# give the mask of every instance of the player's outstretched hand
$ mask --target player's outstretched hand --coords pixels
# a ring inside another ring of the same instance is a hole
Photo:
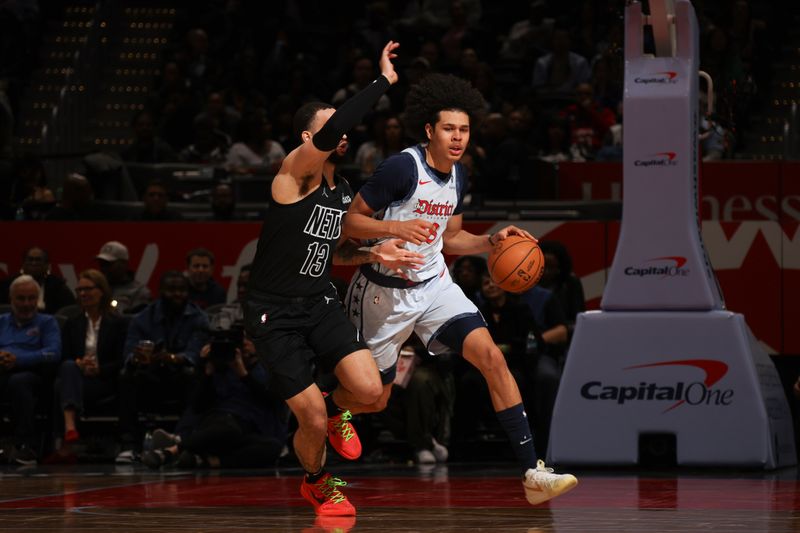
[[[495,244],[503,240],[511,235],[518,235],[531,240],[538,242],[536,238],[528,232],[517,227],[512,225],[510,225],[491,235],[490,240],[491,244]]]
[[[424,264],[424,255],[404,249],[405,242],[400,239],[389,239],[372,248],[377,257],[380,264],[388,268],[401,275],[404,269],[418,269],[420,265]]]
[[[431,236],[436,234],[437,228],[434,223],[421,219],[412,219],[404,221],[390,221],[390,234],[398,238],[416,245],[419,245],[431,238]]]
[[[381,73],[391,84],[395,84],[398,80],[398,75],[395,70],[392,60],[398,56],[393,52],[401,45],[394,41],[389,41],[383,49],[379,62]]]

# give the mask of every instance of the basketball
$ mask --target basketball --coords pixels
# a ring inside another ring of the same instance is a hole
[[[541,278],[544,272],[545,262],[543,254],[537,243],[527,238],[516,235],[511,235],[497,243],[490,254],[488,263],[490,276],[494,283],[504,290],[513,293],[522,293],[533,287]]]

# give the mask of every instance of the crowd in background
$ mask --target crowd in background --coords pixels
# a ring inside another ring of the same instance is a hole
[[[253,346],[241,328],[241,305],[251,270],[243,266],[237,280],[237,298],[230,303],[215,277],[214,254],[203,248],[188,250],[183,270],[170,270],[161,275],[157,295],[132,277],[126,245],[110,240],[95,255],[96,268],[81,271],[73,292],[61,277],[51,273],[48,251],[34,246],[25,252],[20,272],[4,281],[0,291],[0,392],[8,426],[2,454],[12,463],[73,462],[83,457],[94,438],[89,420],[101,415],[112,420],[113,446],[105,448],[106,458],[125,464],[140,460],[153,468],[174,464],[181,466],[270,466],[287,452],[292,422],[284,405],[270,390],[268,374],[256,359]],[[584,309],[583,289],[572,271],[570,255],[558,241],[542,241],[547,267],[541,283],[521,296],[505,292],[491,280],[483,257],[463,256],[453,266],[453,278],[482,311],[522,390],[541,452],[546,449],[550,417],[576,315]],[[450,443],[474,443],[501,435],[481,376],[456,353],[432,358],[414,338],[407,344],[389,408],[385,413],[357,416],[357,425],[368,448],[368,460],[406,460],[409,456],[421,463],[447,460]],[[321,374],[317,379],[322,390],[335,387],[334,376]],[[473,458],[468,448],[455,446],[454,453]],[[342,297],[347,282],[336,280]],[[387,451],[388,441],[403,444]]]
[[[349,156],[340,169],[358,187],[386,157],[415,142],[403,132],[402,112],[408,87],[430,72],[447,72],[470,80],[487,101],[486,119],[473,135],[471,145],[463,160],[470,172],[472,198],[537,198],[544,163],[620,160],[622,155],[623,1],[615,0],[482,2],[478,0],[373,1],[360,3],[225,0],[192,5],[180,11],[145,108],[130,118],[132,143],[110,157],[137,164],[180,162],[215,166],[215,183],[238,175],[271,174],[298,143],[290,130],[294,111],[304,102],[319,100],[338,104],[375,78],[381,45],[391,39],[399,42],[400,81],[350,135]],[[711,131],[702,143],[704,159],[729,157],[742,148],[749,118],[762,104],[771,80],[771,58],[779,46],[780,4],[755,0],[695,1],[701,32],[701,67],[715,79],[716,114],[703,124]],[[105,198],[109,180],[120,180],[123,173],[95,175],[113,164],[88,158],[73,176],[45,177],[40,159],[27,153],[10,157],[14,103],[32,66],[15,61],[1,62],[9,99],[0,97],[0,160],[6,152],[7,177],[0,188],[0,217],[21,219],[88,220],[121,218],[119,213],[91,205],[91,198]],[[0,21],[9,26],[22,16],[30,21],[1,36],[0,57],[18,57],[17,41],[35,49],[39,18],[33,1],[27,10],[13,10],[19,2],[0,2]],[[170,220],[176,215],[147,213],[150,208],[124,218]],[[134,198],[148,204],[147,180],[137,185]],[[167,199],[182,199],[166,186]],[[50,190],[55,182],[62,190]]]

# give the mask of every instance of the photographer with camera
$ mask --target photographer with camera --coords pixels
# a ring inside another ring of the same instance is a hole
[[[179,468],[207,467],[216,468],[260,468],[274,465],[286,443],[288,413],[282,400],[268,390],[268,376],[265,367],[259,364],[253,343],[244,336],[241,325],[228,323],[223,317],[210,329],[210,343],[205,345],[200,352],[204,375],[190,405],[179,424],[181,436],[158,431],[154,434],[154,442],[158,447],[142,455],[142,462],[154,470],[172,463]]]

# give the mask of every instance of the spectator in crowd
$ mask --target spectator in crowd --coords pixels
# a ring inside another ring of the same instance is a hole
[[[160,163],[178,161],[177,156],[171,146],[156,135],[154,115],[149,111],[140,111],[134,117],[131,123],[134,134],[134,138],[131,144],[121,154],[124,161],[134,163]]]
[[[214,121],[210,118],[206,116],[199,116],[194,119],[193,126],[193,143],[182,150],[179,155],[179,159],[183,162],[195,164],[212,165],[216,166],[221,165],[225,162],[228,150],[230,144],[228,136],[214,127]]]
[[[521,139],[515,135],[511,135],[509,130],[510,122],[507,117],[500,113],[490,113],[487,117],[484,124],[484,147],[486,151],[485,173],[485,181],[482,188],[489,198],[524,198],[532,196],[533,184],[534,177],[526,174],[532,149]]]
[[[609,127],[603,142],[603,146],[599,149],[595,155],[595,161],[622,161],[623,149],[622,145],[623,137],[623,104],[621,100],[617,106],[616,118],[617,122]],[[703,123],[701,117],[701,128]]]
[[[38,460],[37,443],[34,424],[36,407],[39,396],[49,391],[55,368],[61,356],[61,340],[57,321],[50,315],[38,313],[39,286],[33,277],[23,274],[12,282],[9,289],[11,312],[0,316],[0,393],[10,401],[10,417],[13,429],[14,446],[8,455],[9,462],[25,465],[35,464]]]
[[[334,93],[331,103],[337,108],[351,97],[359,92],[372,82],[375,78],[376,72],[373,60],[367,56],[361,56],[354,60],[353,66],[351,82]],[[391,108],[391,104],[388,96],[384,94],[378,100],[373,109],[378,112],[388,112]]]
[[[60,202],[45,214],[44,219],[51,221],[82,221],[101,220],[112,218],[112,213],[106,212],[95,200],[93,187],[86,177],[76,173],[72,173],[65,178]]]
[[[125,245],[117,241],[109,241],[102,246],[96,258],[101,271],[106,277],[112,289],[112,305],[118,312],[127,313],[137,312],[150,302],[151,296],[149,288],[134,278],[133,272],[129,270],[129,252]]]
[[[159,298],[150,304],[134,317],[129,327],[124,348],[125,361],[120,377],[120,437],[121,451],[117,457],[117,462],[124,463],[133,461],[140,448],[141,430],[138,419],[138,413],[147,407],[163,414],[169,401],[178,401],[177,411],[182,411],[196,381],[196,370],[200,365],[200,350],[206,342],[208,331],[208,320],[203,310],[189,301],[189,281],[183,274],[177,271],[166,271],[161,278],[159,288]]]
[[[600,106],[612,110],[616,110],[622,101],[623,93],[623,76],[621,62],[607,53],[598,57],[592,66],[592,74],[591,81],[593,96]]]
[[[559,116],[554,114],[547,117],[544,122],[544,138],[537,156],[538,159],[549,163],[556,163],[572,160],[572,154],[570,148],[570,142],[569,125],[565,118]]]
[[[241,267],[236,282],[236,300],[223,306],[209,317],[212,327],[222,327],[224,330],[234,324],[241,324],[243,319],[243,314],[242,305],[244,301],[246,290],[250,277],[252,265],[248,263]],[[344,290],[346,291],[347,287],[345,283]],[[335,284],[335,280],[331,282]]]
[[[535,0],[529,3],[529,18],[513,23],[503,43],[500,53],[500,57],[506,60],[524,63],[543,55],[550,42],[555,20],[547,14],[546,4],[545,0]]]
[[[196,93],[203,93],[217,71],[217,66],[215,60],[209,53],[209,38],[207,32],[201,28],[192,28],[186,33],[184,49],[180,52],[178,61],[182,69],[187,75],[189,85]]]
[[[551,52],[539,58],[536,62],[534,68],[532,86],[544,93],[558,95],[566,95],[573,94],[578,84],[588,82],[590,78],[590,68],[586,59],[570,50],[571,43],[569,31],[563,27],[556,26],[553,30],[552,37]]]
[[[376,114],[374,120],[375,140],[365,142],[358,148],[355,158],[355,164],[360,168],[360,176],[364,181],[371,176],[380,163],[389,156],[399,152],[408,147],[402,123],[396,114]]]
[[[112,297],[111,287],[103,274],[99,270],[90,269],[81,272],[75,290],[82,313],[68,319],[62,327],[62,360],[54,388],[54,423],[56,436],[63,436],[64,452],[69,452],[69,446],[80,438],[76,423],[77,416],[87,407],[91,410],[97,401],[110,397],[116,397],[118,386],[118,376],[122,366],[122,358],[128,323],[111,305]]]
[[[452,0],[422,0],[424,1],[407,3],[405,18],[399,22],[414,29],[416,33],[426,33],[430,31],[443,31],[453,25],[453,19]],[[460,8],[466,18],[466,23],[470,28],[478,25],[482,17],[483,9],[480,0],[459,0]]]
[[[149,182],[146,187],[142,198],[144,205],[143,210],[133,219],[144,221],[171,221],[183,219],[183,215],[179,211],[169,208],[169,192],[166,183],[158,179],[154,179]]]
[[[563,311],[568,332],[568,338],[571,339],[574,329],[577,315],[586,310],[584,293],[581,281],[574,273],[572,259],[566,247],[560,241],[542,240],[538,242],[545,259],[545,270],[538,285],[553,292],[554,296],[559,303]]]
[[[252,268],[252,264],[250,263],[241,266],[239,274],[237,280],[237,295],[236,302],[240,304],[244,301],[246,294],[246,289],[249,282]],[[340,293],[340,299],[343,298],[343,294]]]
[[[569,338],[568,322],[564,310],[552,290],[537,285],[519,297],[527,305],[533,318],[532,334],[528,336],[527,355],[535,360],[535,375],[532,386],[534,396],[532,421],[534,430],[535,448],[545,454],[547,447],[551,418],[566,355],[566,349]]]
[[[259,363],[252,341],[245,337],[239,342],[228,330],[217,340],[203,346],[200,354],[203,376],[186,413],[182,418],[180,435],[173,435],[161,430],[154,432],[155,449],[142,455],[142,462],[153,469],[172,464],[180,468],[208,467],[213,468],[263,468],[273,466],[284,448],[288,433],[288,411],[283,401],[270,392],[268,375],[264,366]]]
[[[11,171],[11,190],[7,208],[10,212],[8,218],[14,218],[18,220],[34,220],[42,218],[47,211],[55,204],[56,199],[51,189],[47,188],[47,177],[41,160],[38,156],[27,154],[14,159]]]
[[[488,271],[486,260],[478,256],[461,256],[453,263],[452,270],[452,276],[454,281],[463,291],[466,296],[479,308],[480,308],[484,301],[481,291],[482,276]]]
[[[224,96],[221,92],[210,92],[207,98],[205,110],[196,116],[195,121],[208,122],[211,126],[213,130],[219,130],[229,137],[233,137],[236,133],[240,122],[242,118],[239,112],[232,107],[226,104]]]
[[[34,246],[26,250],[23,255],[20,273],[0,283],[0,303],[9,303],[9,285],[21,275],[29,275],[39,284],[39,298],[37,302],[37,310],[49,314],[55,314],[59,309],[75,303],[75,298],[62,277],[52,274],[48,253],[42,247]]]
[[[233,189],[230,183],[222,182],[217,184],[211,189],[210,198],[211,220],[216,221],[229,221],[235,219],[235,215],[236,205]]]
[[[594,98],[592,85],[588,83],[580,83],[575,90],[575,103],[569,105],[560,113],[567,121],[570,127],[571,143],[571,148],[574,160],[595,160],[597,151],[603,146],[604,139],[611,126],[616,123],[616,117],[613,111],[604,107]]]
[[[402,405],[407,439],[414,452],[414,459],[419,464],[444,463],[449,459],[448,443],[450,439],[452,418],[456,397],[455,382],[452,371],[453,360],[457,358],[452,354],[441,354],[435,358],[429,357],[420,341],[416,338],[414,342],[403,348],[400,357],[406,356],[417,362],[408,369],[408,378],[399,383],[396,379],[393,395]]]
[[[473,14],[467,12],[465,3],[461,0],[450,0],[448,3],[449,16],[449,20],[446,28],[440,40],[442,55],[447,66],[451,69],[456,69],[462,57],[462,52],[467,46],[472,41],[476,40],[477,20],[473,18]]]
[[[186,260],[187,270],[186,274],[189,282],[189,301],[203,309],[213,305],[225,303],[226,299],[225,289],[213,278],[215,258],[212,252],[204,248],[196,248],[187,253]]]
[[[340,107],[343,103],[366,87],[374,81],[376,74],[373,60],[365,55],[355,59],[353,64],[352,81],[335,92],[330,102],[336,108]],[[368,114],[365,120],[350,131],[347,135],[348,140],[353,150],[357,150],[363,142],[367,141],[369,134],[367,124],[370,118]],[[391,101],[387,95],[383,93],[373,108],[373,112],[383,113],[391,111]]]
[[[286,156],[286,152],[279,142],[272,139],[272,125],[263,109],[259,110],[242,121],[239,130],[239,141],[232,145],[227,156],[226,166],[228,170],[237,173],[276,173]]]
[[[176,61],[169,61],[164,65],[160,88],[151,97],[150,107],[158,112],[158,128],[163,138],[170,146],[180,150],[192,141],[192,123],[199,110],[199,96],[193,89],[188,79],[184,74]]]
[[[486,322],[490,333],[505,357],[507,364],[519,388],[525,405],[535,405],[532,390],[533,379],[535,375],[535,361],[527,354],[527,339],[533,328],[533,321],[529,308],[515,295],[508,293],[495,284],[486,269],[479,276],[481,300],[479,308]],[[482,431],[502,432],[490,407],[490,403],[486,401],[489,391],[480,374],[473,366],[457,363],[458,391],[457,427],[460,437],[474,436]]]

